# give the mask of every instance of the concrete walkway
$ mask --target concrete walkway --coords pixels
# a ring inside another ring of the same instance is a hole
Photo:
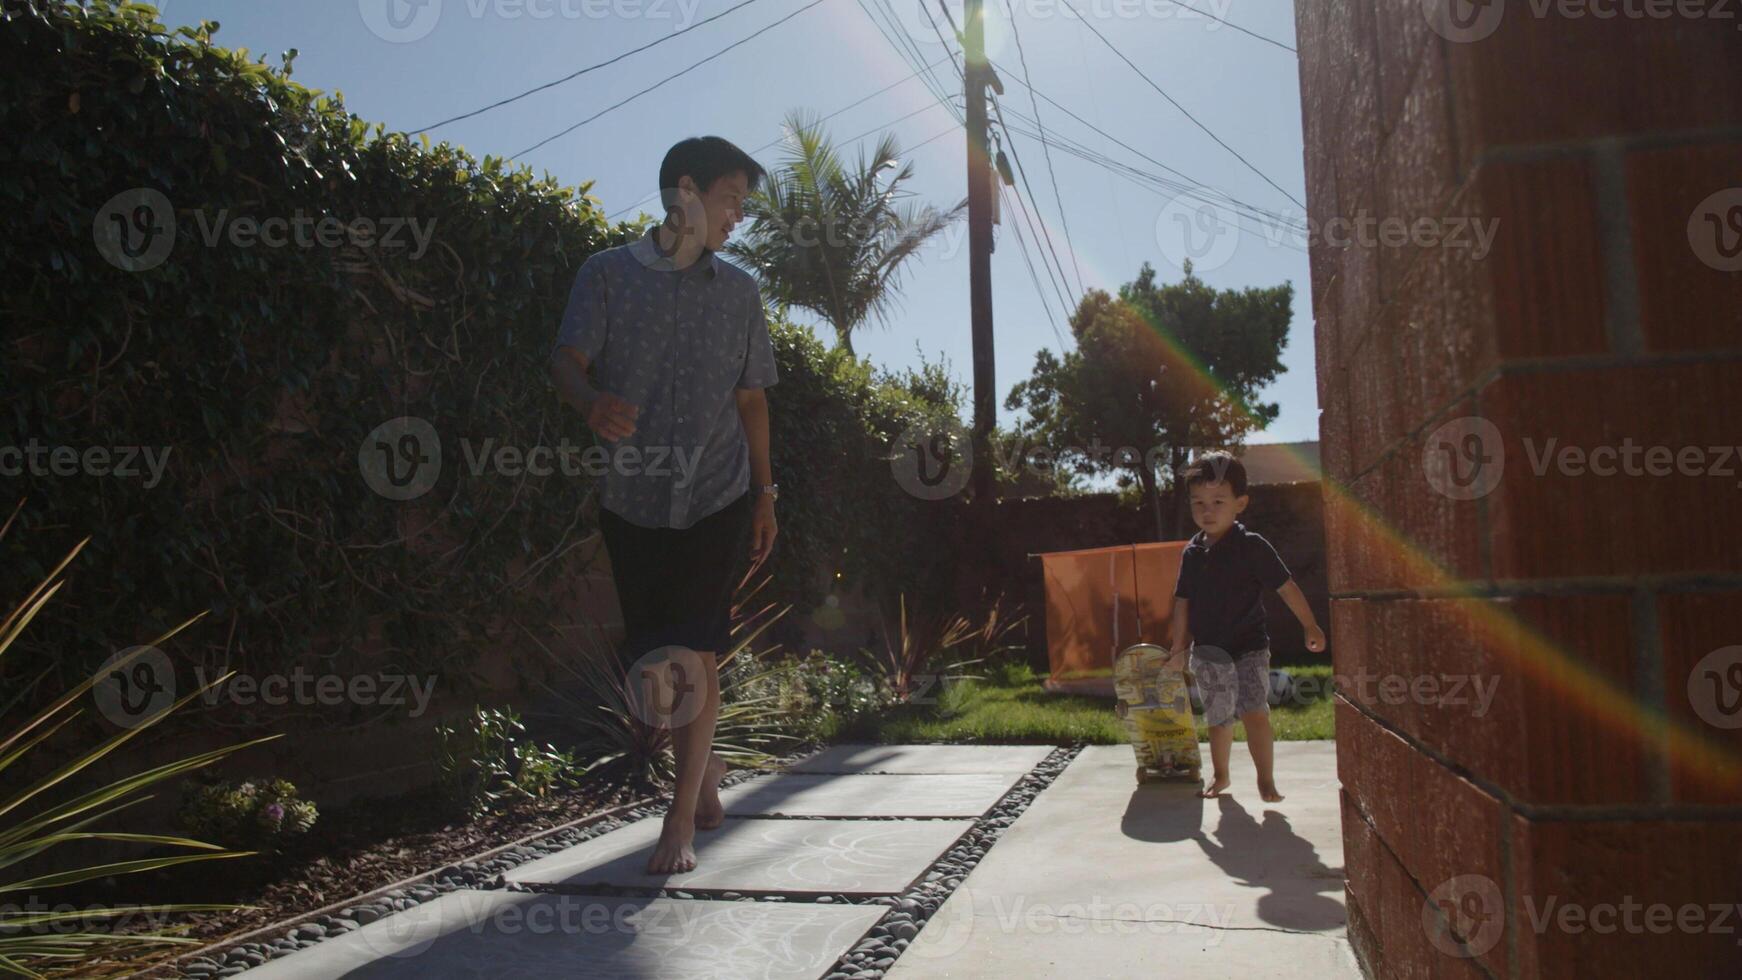
[[[886,903],[915,883],[994,804],[1053,751],[1047,746],[837,746],[787,772],[753,778],[725,793],[726,825],[697,835],[698,870],[656,878],[641,871],[659,826],[649,818],[518,866],[504,877],[523,890],[459,889],[245,972],[246,978],[683,977],[812,980],[823,975],[890,910]],[[889,977],[1137,976],[1164,973],[1331,978],[1358,977],[1344,934],[1334,745],[1328,742],[1278,745],[1278,778],[1288,801],[1259,808],[1243,746],[1236,746],[1236,797],[1205,804],[1186,785],[1135,784],[1133,752],[1127,746],[1087,748],[1016,820],[895,961]]]
[[[1232,796],[1200,801],[1191,785],[1135,783],[1132,749],[1121,746],[1088,746],[1010,828],[932,918],[887,976],[894,980],[926,978],[1034,978],[1064,976],[1224,976],[1334,980],[1361,976],[1345,936],[1341,836],[1334,742],[1278,743],[1276,770],[1284,802],[1266,805],[1257,796],[1254,771],[1244,745],[1234,745]]]

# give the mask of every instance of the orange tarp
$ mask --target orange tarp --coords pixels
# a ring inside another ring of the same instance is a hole
[[[1046,626],[1051,679],[1065,680],[1111,669],[1116,652],[1133,644],[1147,642],[1167,646],[1169,622],[1180,559],[1187,541],[1136,544],[1041,554],[1046,596]]]

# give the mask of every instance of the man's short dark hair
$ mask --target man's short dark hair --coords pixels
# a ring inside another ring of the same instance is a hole
[[[1243,464],[1230,453],[1218,450],[1200,455],[1184,472],[1186,487],[1226,482],[1231,488],[1235,496],[1246,496],[1248,487],[1248,477]]]
[[[659,171],[659,184],[663,206],[668,209],[676,205],[676,190],[682,176],[690,176],[700,192],[704,193],[720,178],[736,172],[745,173],[750,190],[755,190],[766,172],[750,155],[726,139],[716,136],[703,136],[684,139],[673,146],[664,157]]]

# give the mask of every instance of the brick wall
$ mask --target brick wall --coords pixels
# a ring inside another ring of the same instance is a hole
[[[1713,447],[1738,445],[1737,393],[1742,374],[1742,130],[1742,13],[1727,4],[1296,0],[1335,662],[1344,683],[1337,702],[1351,941],[1374,977],[1742,977],[1742,784],[1735,778],[1742,751],[1742,672],[1742,628],[1732,614],[1742,596],[1742,474],[1715,477]]]

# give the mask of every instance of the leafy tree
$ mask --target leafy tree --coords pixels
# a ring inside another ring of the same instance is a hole
[[[1277,404],[1258,401],[1257,394],[1285,369],[1279,358],[1286,343],[1293,296],[1292,285],[1217,291],[1195,276],[1188,261],[1181,282],[1157,286],[1154,269],[1146,262],[1136,280],[1121,287],[1116,298],[1101,290],[1088,290],[1070,321],[1077,348],[1060,358],[1044,348],[1037,353],[1032,377],[1013,386],[1005,407],[1028,410],[1018,433],[1085,473],[1120,473],[1138,482],[1154,511],[1159,538],[1178,538],[1186,525],[1185,495],[1174,492],[1170,518],[1164,521],[1160,495],[1163,484],[1173,488],[1193,449],[1238,446],[1249,431],[1266,427],[1278,414]]]
[[[726,254],[743,261],[761,280],[770,299],[784,307],[798,307],[816,313],[834,327],[838,346],[852,354],[851,334],[870,318],[886,319],[891,310],[901,267],[919,248],[965,213],[966,198],[948,212],[899,200],[910,195],[900,188],[913,174],[912,163],[900,164],[900,148],[893,134],[884,134],[868,159],[862,152],[855,168],[844,166],[818,119],[795,109],[785,121],[790,156],[745,203],[745,212],[754,222],[743,240],[727,244]],[[885,181],[884,171],[898,168],[897,172]]]

